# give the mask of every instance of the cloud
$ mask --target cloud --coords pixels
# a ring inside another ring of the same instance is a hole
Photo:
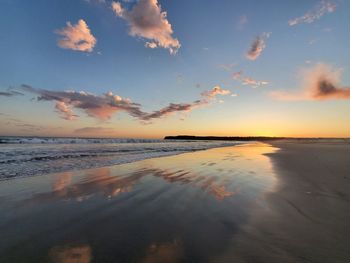
[[[327,27],[323,29],[323,31],[328,33],[333,31],[333,28]]]
[[[125,11],[123,7],[122,7],[120,2],[115,2],[113,1],[111,5],[112,6],[112,10],[114,11],[117,16],[122,17],[124,16]]]
[[[15,95],[11,92],[4,91],[0,91],[0,96],[3,96],[10,97]]]
[[[56,110],[57,110],[63,119],[68,120],[72,120],[76,119],[77,115],[75,115],[73,111],[71,109],[69,105],[68,105],[63,101],[57,101],[55,105]]]
[[[153,119],[156,119],[167,116],[173,113],[178,112],[189,112],[195,108],[207,104],[208,102],[204,100],[198,100],[191,103],[171,103],[167,106],[161,109],[148,114],[146,114],[141,118],[141,121],[149,121]]]
[[[311,38],[308,42],[309,45],[313,45],[314,44],[319,40],[314,38],[312,40]]]
[[[63,119],[72,120],[78,117],[78,115],[74,114],[73,109],[78,109],[84,111],[88,116],[103,120],[109,120],[116,112],[125,112],[131,116],[143,122],[149,122],[155,119],[161,118],[177,112],[188,112],[198,107],[209,104],[217,95],[226,95],[230,94],[230,91],[221,89],[218,85],[211,90],[201,93],[202,98],[191,103],[172,103],[158,110],[148,113],[141,110],[141,105],[133,102],[127,98],[123,98],[110,92],[100,96],[82,91],[56,91],[34,88],[25,84],[20,87],[24,91],[37,94],[37,101],[54,101],[56,110],[60,114]]]
[[[312,67],[301,71],[301,76],[303,80],[303,87],[301,91],[293,93],[282,91],[276,91],[270,94],[275,98],[281,100],[317,100],[340,99],[350,99],[350,87],[340,87],[340,79],[342,72],[342,70],[323,63],[319,63]]]
[[[0,91],[0,96],[10,97],[14,96],[23,95],[23,93],[17,91],[10,87],[5,90],[7,91]]]
[[[234,69],[234,67],[238,65],[236,63],[232,63],[230,64],[222,64],[218,65],[218,66],[226,71],[231,71],[233,67]]]
[[[92,52],[95,45],[97,41],[95,37],[91,33],[89,27],[83,19],[80,19],[76,25],[72,25],[69,21],[66,27],[55,31],[55,33],[63,37],[57,41],[58,46],[64,49],[70,49],[78,51],[87,52]]]
[[[106,4],[106,0],[85,0],[85,2],[90,3],[102,4]]]
[[[229,90],[225,90],[223,89],[219,86],[215,86],[214,88],[208,91],[203,92],[200,94],[204,97],[213,98],[217,96],[215,95],[227,95],[231,93]]]
[[[28,85],[22,85],[22,89],[25,91],[38,94],[37,101],[48,101],[63,102],[58,107],[56,103],[56,109],[60,111],[62,115],[68,117],[74,114],[71,108],[82,109],[88,116],[97,118],[103,120],[109,120],[115,112],[122,111],[128,112],[131,116],[138,117],[142,117],[144,113],[140,111],[140,105],[136,103],[131,102],[131,100],[122,98],[119,96],[109,92],[101,96],[97,96],[93,94],[82,91],[79,92],[75,91],[54,91],[34,88]],[[65,112],[67,107],[68,113]]]
[[[242,30],[244,27],[248,22],[248,17],[245,15],[241,15],[238,20],[237,24],[237,28],[238,30]]]
[[[335,11],[337,6],[336,4],[330,1],[321,1],[318,5],[314,7],[314,9],[308,12],[302,16],[289,20],[288,23],[291,26],[297,25],[301,23],[311,23],[315,21],[316,20],[318,20],[323,16],[328,13],[331,13]]]
[[[24,131],[39,131],[45,129],[43,126],[36,125],[24,123],[17,123],[13,125],[22,128],[19,130]]]
[[[243,73],[243,71],[241,70],[237,72],[234,72],[232,75],[232,77],[233,79],[238,80],[242,77]]]
[[[241,82],[244,85],[248,85],[254,88],[260,87],[260,86],[269,84],[269,82],[267,81],[259,81],[254,79],[250,77],[245,77],[243,74],[243,70],[239,70],[241,71],[235,72],[232,74],[232,78],[236,80]]]
[[[82,128],[81,128],[74,130],[74,133],[83,134],[97,134],[110,133],[114,132],[114,129],[110,128],[102,127],[84,127]]]
[[[253,79],[249,77],[245,77],[244,79],[243,77],[242,83],[243,85],[247,85],[251,86],[255,88],[260,86],[269,84],[269,82],[267,81],[258,81]]]
[[[137,36],[151,41],[145,43],[145,47],[152,48],[161,47],[169,50],[170,54],[176,54],[181,45],[178,39],[172,37],[173,31],[172,26],[167,19],[167,13],[161,10],[161,8],[157,0],[139,0],[132,8],[130,11],[125,9],[120,2],[115,2],[113,1],[111,5],[114,12],[117,16],[126,20],[130,28],[128,33],[132,36]]]
[[[264,32],[253,41],[249,50],[246,55],[246,58],[250,60],[255,60],[259,57],[266,46],[266,39],[270,37],[271,33],[268,33]]]

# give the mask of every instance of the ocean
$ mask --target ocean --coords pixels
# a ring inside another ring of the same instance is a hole
[[[0,137],[0,179],[7,179],[17,177],[23,177],[75,170],[101,167],[132,162],[150,158],[167,156],[219,147],[232,146],[242,143],[237,141],[180,141],[151,139],[99,138],[66,138],[44,137]]]

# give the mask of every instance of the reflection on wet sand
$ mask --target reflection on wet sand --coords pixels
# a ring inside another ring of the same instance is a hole
[[[66,193],[67,187],[71,184],[72,176],[72,172],[63,172],[65,173],[55,175],[55,180],[53,184],[52,191],[58,193],[60,193],[60,195],[64,195]]]
[[[226,197],[232,196],[235,193],[226,190],[224,185],[217,185],[215,177],[210,177],[202,176],[197,173],[192,173],[189,171],[180,170],[173,172],[167,170],[163,170],[157,169],[159,170],[151,170],[152,174],[162,178],[168,182],[175,183],[177,182],[186,184],[190,184],[195,187],[197,187],[205,191],[209,194],[215,196],[218,200],[222,200]]]
[[[27,257],[36,259],[32,262],[45,262],[42,258],[49,256],[52,262],[89,262],[93,256],[93,261],[106,263],[111,262],[205,262],[208,258],[221,253],[241,224],[247,220],[247,211],[252,203],[259,203],[264,192],[272,188],[275,181],[269,160],[264,154],[272,152],[276,149],[264,144],[254,144],[241,146],[221,148],[169,157],[151,159],[129,164],[75,172],[69,172],[43,177],[36,177],[19,180],[9,181],[9,188],[3,188],[10,194],[3,196],[10,201],[0,204],[0,214],[9,216],[0,216],[0,231],[7,243],[0,244],[0,262],[24,262]],[[68,245],[76,242],[87,245]],[[17,189],[22,189],[19,196]]]
[[[251,166],[251,158],[255,158],[255,162],[260,161],[256,158],[262,153],[269,153],[271,147],[264,146],[256,147],[238,146],[234,148],[241,153],[226,153],[218,158],[217,162],[207,161],[202,161],[206,159],[213,159],[212,155],[205,152],[196,153],[197,158],[189,160],[180,160],[174,164],[174,161],[168,162],[167,158],[162,158],[162,163],[154,163],[154,161],[144,161],[145,165],[135,171],[130,171],[126,174],[119,175],[117,167],[108,167],[86,171],[86,178],[83,182],[72,183],[73,172],[67,172],[55,175],[55,180],[53,183],[52,192],[36,194],[31,201],[46,200],[61,198],[67,200],[83,201],[97,194],[101,194],[107,198],[113,197],[121,193],[130,192],[135,184],[144,176],[151,175],[161,178],[170,183],[175,183],[190,184],[221,200],[236,194],[240,191],[238,187],[230,191],[225,188],[234,178],[234,175],[240,173],[243,164],[248,162]],[[175,169],[183,161],[189,163],[182,169]],[[236,161],[236,170],[224,168],[232,168],[232,161]],[[223,168],[213,170],[213,166],[218,164]],[[242,171],[246,173],[255,173],[251,171]],[[180,155],[178,159],[184,159]],[[202,168],[203,165],[207,167]]]
[[[87,263],[91,262],[92,256],[91,250],[90,246],[86,245],[66,245],[62,246],[56,246],[50,249],[49,254],[49,262],[54,263]]]
[[[121,193],[130,192],[134,183],[145,175],[143,172],[136,172],[129,176],[122,178],[111,174],[111,168],[107,167],[106,168],[102,168],[92,171],[87,171],[86,176],[88,179],[82,182],[72,183],[72,179],[73,173],[69,172],[63,173],[63,177],[57,175],[52,187],[52,192],[50,192],[35,194],[32,198],[25,201],[25,203],[47,202],[51,200],[60,199],[67,201],[75,201],[80,202],[88,199],[98,194],[102,194],[104,197],[109,198],[113,197]]]
[[[181,262],[181,260],[183,260],[184,253],[183,249],[183,245],[181,241],[175,239],[173,242],[161,243],[155,243],[151,244],[147,250],[145,257],[140,261],[143,263],[163,263],[165,262],[170,263],[174,263]]]
[[[71,181],[72,173],[67,172],[58,177],[53,183],[52,192],[36,194],[33,198],[25,201],[25,203],[35,203],[39,201],[43,202],[55,199],[72,200],[80,202],[88,199],[97,194],[101,194],[107,198],[111,198],[121,193],[130,192],[134,184],[146,175],[152,175],[163,179],[168,182],[173,183],[180,182],[178,183],[190,184],[204,191],[220,200],[222,200],[227,197],[234,195],[236,191],[234,192],[226,190],[225,185],[221,185],[216,182],[217,177],[210,177],[202,176],[196,173],[192,173],[189,171],[180,170],[172,172],[172,171],[157,169],[149,169],[147,168],[139,170],[127,176],[122,177],[112,174],[111,168],[107,167],[105,168],[101,168],[88,175],[88,180],[83,182],[72,184]]]

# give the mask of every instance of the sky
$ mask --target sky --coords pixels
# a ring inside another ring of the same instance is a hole
[[[190,0],[39,0],[35,1],[13,0],[0,0],[0,135],[20,136],[122,137],[159,138],[169,135],[270,136],[317,137],[350,137],[350,54],[349,50],[350,2],[344,0],[272,1]]]

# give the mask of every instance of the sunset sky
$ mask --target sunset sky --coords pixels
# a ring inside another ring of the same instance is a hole
[[[118,1],[102,0],[42,0],[34,1],[12,0],[0,0],[0,135],[112,137],[132,137],[161,138],[166,135],[190,134],[195,135],[246,136],[250,135],[289,136],[350,137],[350,1],[341,0],[327,1],[291,1],[173,0],[122,0]]]

